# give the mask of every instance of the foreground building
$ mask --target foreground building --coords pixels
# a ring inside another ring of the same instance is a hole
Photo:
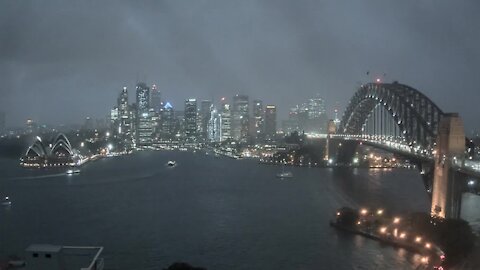
[[[44,244],[32,244],[25,250],[26,256],[26,261],[24,267],[15,269],[36,270],[104,270],[104,260],[100,256],[104,247],[66,246],[63,246]]]

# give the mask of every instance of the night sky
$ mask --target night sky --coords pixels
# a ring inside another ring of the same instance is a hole
[[[108,114],[123,86],[128,86],[133,101],[134,86],[138,78],[148,84],[158,84],[163,96],[177,108],[183,110],[183,99],[191,97],[217,100],[222,96],[230,97],[237,93],[242,93],[278,106],[280,120],[287,117],[288,108],[318,94],[326,99],[330,111],[337,102],[342,110],[359,85],[385,74],[384,82],[396,80],[420,90],[434,101],[445,111],[456,111],[465,119],[468,135],[473,128],[480,128],[480,76],[480,1],[423,0],[331,1],[251,1],[247,0],[223,1],[13,1],[1,0],[0,7],[0,109],[7,113],[7,125],[20,126],[30,117],[39,122],[56,124],[70,122],[81,123],[86,116],[97,118],[104,117]]]

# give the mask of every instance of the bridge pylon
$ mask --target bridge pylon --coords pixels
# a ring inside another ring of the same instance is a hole
[[[443,116],[439,124],[438,135],[436,139],[436,146],[434,154],[434,173],[431,212],[432,216],[444,218],[459,218],[461,206],[461,193],[459,186],[462,181],[456,178],[462,177],[455,171],[455,165],[464,162],[465,140],[465,135],[463,122],[457,113],[450,113]]]

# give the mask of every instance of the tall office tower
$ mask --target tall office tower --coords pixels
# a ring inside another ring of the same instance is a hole
[[[326,114],[326,112],[325,103],[323,99],[318,96],[317,97],[309,99],[308,104],[308,111],[309,119],[312,119],[319,118],[324,115]]]
[[[111,108],[110,117],[110,122],[112,129],[116,131],[120,129],[119,120],[119,111],[117,106],[115,106],[112,110]]]
[[[236,94],[233,99],[232,118],[232,137],[236,140],[243,143],[247,142],[249,133],[249,100],[247,95],[240,95]]]
[[[155,110],[154,111],[158,113],[163,108],[162,103],[161,97],[161,93],[160,91],[155,84],[153,84],[151,90],[151,108]]]
[[[137,147],[146,147],[151,146],[153,129],[151,118],[149,113],[150,107],[150,90],[148,86],[144,83],[138,83],[136,87],[136,107],[137,111],[136,115],[137,119],[136,134]]]
[[[265,139],[268,141],[273,141],[275,140],[276,132],[276,106],[274,105],[267,105],[265,111]]]
[[[227,103],[225,98],[221,99],[220,109],[219,114],[220,112],[220,132],[219,137],[220,135],[220,141],[222,142],[232,138],[231,131],[231,113],[230,104]]]
[[[6,125],[6,121],[5,118],[6,120],[5,112],[1,111],[0,112],[0,133],[3,133],[5,130]]]
[[[251,127],[251,134],[255,141],[259,142],[264,140],[265,138],[265,121],[264,116],[265,118],[265,113],[263,107],[263,102],[260,100],[254,100],[253,103],[253,119]]]
[[[199,124],[199,129],[200,138],[203,139],[207,139],[208,135],[208,126],[211,116],[211,112],[213,108],[212,105],[212,101],[208,100],[203,100],[200,105]]]
[[[126,148],[132,148],[132,120],[130,111],[130,107],[128,103],[128,92],[126,87],[123,88],[117,100],[118,116],[118,123],[117,130],[119,137],[123,142]]]
[[[160,112],[160,124],[159,128],[160,130],[159,134],[161,139],[165,140],[169,139],[173,139],[175,136],[175,118],[174,109],[172,105],[168,102],[167,102]]]
[[[220,130],[221,116],[215,108],[213,108],[210,113],[210,118],[208,122],[208,141],[211,142],[219,142],[220,140],[220,136],[221,132]]]
[[[308,123],[306,128],[307,132],[320,133],[325,133],[327,128],[327,121],[328,121],[326,113],[325,103],[323,99],[318,96],[310,99],[306,105],[308,116]]]
[[[185,137],[186,135],[187,140],[194,141],[197,137],[197,100],[195,99],[189,99],[185,100],[184,122]]]

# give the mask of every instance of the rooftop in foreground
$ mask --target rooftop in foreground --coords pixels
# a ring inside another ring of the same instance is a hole
[[[64,246],[45,244],[31,244],[26,250],[26,265],[25,270],[32,270],[30,269],[40,270],[102,270],[104,265],[103,258],[98,258],[103,250],[103,247],[73,246]]]

